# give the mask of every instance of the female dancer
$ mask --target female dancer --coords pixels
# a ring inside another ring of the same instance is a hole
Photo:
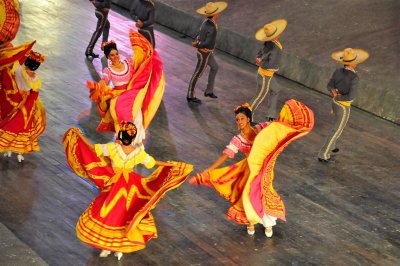
[[[105,43],[103,47],[105,54],[109,61],[109,65],[103,71],[102,79],[99,83],[88,81],[87,85],[90,90],[90,98],[98,104],[98,112],[103,117],[97,129],[99,131],[113,131],[118,132],[118,124],[122,121],[133,121],[138,128],[138,135],[135,142],[140,144],[145,136],[145,130],[149,125],[157,110],[161,101],[164,91],[165,83],[161,60],[158,54],[152,47],[150,43],[140,34],[132,30],[130,31],[130,39],[134,52],[134,58],[127,58],[121,62],[116,44],[113,42]],[[113,88],[106,86],[110,80],[113,84]]]
[[[45,60],[44,56],[32,50],[30,50],[22,67],[16,59],[6,72],[10,75],[2,76],[3,81],[0,90],[1,99],[0,126],[0,151],[5,153],[4,155],[10,157],[13,152],[18,153],[17,158],[20,163],[24,158],[22,154],[33,152],[39,150],[38,137],[44,132],[46,124],[46,115],[43,106],[39,97],[39,89],[41,86],[41,80],[35,71],[39,68],[40,64]],[[10,51],[17,49],[9,48]]]
[[[227,213],[227,218],[234,220],[237,224],[246,224],[249,236],[255,234],[254,224],[259,223],[264,224],[266,237],[271,237],[273,233],[272,228],[278,218],[285,220],[285,212],[283,201],[273,188],[272,183],[274,176],[273,170],[277,157],[290,142],[310,132],[313,126],[313,113],[307,106],[294,100],[289,100],[285,104],[276,122],[268,124],[262,124],[254,128],[250,126],[251,118],[251,113],[248,106],[245,117],[237,111],[244,107],[236,108],[236,118],[238,126],[241,130],[241,134],[234,137],[221,157],[210,167],[190,179],[190,183],[210,186],[216,189],[218,193],[230,201],[231,205]],[[228,158],[229,154],[233,154],[239,150],[243,151],[247,158],[231,166],[215,169]]]
[[[76,174],[93,182],[101,192],[79,218],[76,228],[78,238],[86,243],[102,250],[99,257],[106,257],[112,252],[120,259],[123,253],[130,253],[145,248],[147,242],[153,238],[157,238],[157,231],[154,219],[150,212],[162,198],[166,192],[180,186],[193,169],[192,165],[178,162],[158,162],[144,151],[143,146],[137,147],[131,145],[136,135],[136,128],[132,122],[122,122],[119,126],[120,130],[117,135],[117,142],[91,145],[77,128],[71,128],[65,134],[63,140],[68,163]],[[136,164],[144,164],[148,169],[156,165],[161,166],[145,179],[133,171]]]

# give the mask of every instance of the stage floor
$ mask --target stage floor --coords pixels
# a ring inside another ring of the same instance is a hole
[[[256,227],[255,237],[248,236],[244,226],[240,226],[224,218],[229,204],[209,188],[192,186],[187,183],[167,194],[153,211],[160,238],[151,240],[145,250],[123,256],[120,265],[400,265],[400,184],[399,180],[400,138],[399,126],[354,108],[351,112],[350,120],[339,141],[340,151],[328,165],[317,162],[317,155],[331,127],[330,98],[282,78],[277,78],[281,88],[280,103],[292,98],[302,101],[314,110],[316,119],[315,128],[309,135],[291,144],[277,160],[274,186],[283,198],[286,206],[287,222],[277,222],[272,239],[266,238],[261,227]],[[47,60],[38,71],[42,79],[43,87],[40,95],[47,112],[47,129],[40,139],[41,152],[25,156],[24,164],[19,164],[15,156],[9,159],[0,156],[0,221],[50,265],[116,265],[116,257],[98,258],[99,251],[80,242],[76,237],[75,228],[76,221],[95,196],[91,186],[73,173],[65,160],[61,139],[67,128],[79,126],[93,142],[102,143],[112,140],[113,134],[96,133],[95,129],[100,119],[89,98],[85,83],[89,79],[96,79],[106,59],[85,60],[84,51],[96,24],[92,6],[88,1],[66,0],[51,1],[29,0],[22,3],[22,23],[14,45],[36,39],[35,49],[46,54]],[[196,94],[204,103],[195,107],[186,102],[187,86],[196,65],[196,50],[190,46],[191,40],[160,26],[156,26],[157,49],[163,59],[167,85],[163,101],[150,127],[146,150],[157,159],[183,161],[193,164],[197,173],[213,163],[233,135],[237,134],[233,109],[236,105],[251,99],[256,89],[256,67],[218,51],[216,55],[219,66],[215,91],[219,99],[203,98],[208,72],[204,73],[196,88]],[[134,25],[124,12],[116,8],[110,14],[111,27],[110,38],[116,40],[123,56],[131,55],[128,38],[128,29]],[[262,121],[264,114],[262,109],[256,113],[256,121]],[[100,53],[99,42],[94,52]]]

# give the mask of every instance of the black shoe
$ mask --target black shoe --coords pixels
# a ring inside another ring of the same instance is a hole
[[[321,162],[328,163],[330,159],[326,159],[318,158],[318,161]]]
[[[215,98],[219,98],[213,93],[204,93],[204,96],[206,97]]]
[[[275,118],[271,117],[266,117],[266,118],[268,122],[272,122],[276,120]]]
[[[190,103],[191,102],[201,104],[201,100],[195,97],[191,98],[187,97],[187,101]]]
[[[339,148],[336,148],[331,151],[331,152],[335,153],[339,152]]]
[[[99,58],[99,55],[94,53],[93,52],[89,53],[86,52],[85,54],[86,58],[92,57],[93,58]]]

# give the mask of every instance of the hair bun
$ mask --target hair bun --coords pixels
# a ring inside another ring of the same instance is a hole
[[[101,46],[101,48],[104,52],[105,56],[108,58],[109,53],[113,50],[118,50],[115,41],[112,40],[108,42],[103,42]]]

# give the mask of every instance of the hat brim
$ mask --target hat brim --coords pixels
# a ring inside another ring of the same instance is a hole
[[[265,42],[270,41],[274,39],[280,35],[285,31],[287,24],[287,20],[285,19],[278,19],[266,24],[259,29],[257,31],[255,35],[255,36],[257,40]],[[276,28],[276,32],[270,36],[265,35],[264,28],[264,27],[269,24],[273,24]]]
[[[226,2],[220,1],[222,2],[214,2],[214,3],[216,7],[215,11],[211,13],[206,13],[206,6],[204,6],[196,10],[196,12],[204,16],[212,16],[220,13],[226,9],[228,5],[228,3]]]
[[[255,38],[260,41],[270,41],[274,39],[280,35],[285,29],[287,25],[287,21],[284,19],[277,19],[279,20],[275,20],[267,24],[272,24],[276,26],[277,30],[273,35],[269,36],[266,35],[264,31],[264,29],[265,25],[258,30],[257,31],[255,35]]]
[[[343,50],[337,51],[332,53],[331,57],[337,62],[341,64],[347,65],[350,64],[354,64],[356,65],[361,63],[365,61],[369,58],[369,53],[366,51],[362,49],[354,48],[352,48],[355,52],[357,56],[356,57],[354,60],[350,61],[343,61],[343,56],[344,52]]]

